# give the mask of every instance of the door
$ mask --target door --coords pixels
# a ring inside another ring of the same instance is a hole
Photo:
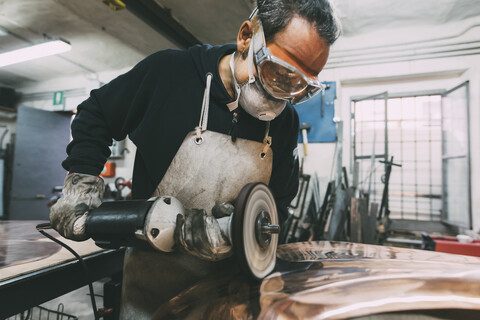
[[[466,228],[471,229],[472,225],[471,208],[470,158],[469,119],[469,83],[467,81],[443,94],[442,99],[442,176],[443,180],[442,195],[443,203],[442,220],[447,223]]]
[[[60,164],[66,157],[66,147],[70,139],[70,131],[71,113],[58,113],[26,107],[20,107],[18,111],[14,152],[12,186],[9,213],[9,220],[48,220],[49,214],[48,202],[53,195],[51,190],[56,186],[62,186],[66,173]]]

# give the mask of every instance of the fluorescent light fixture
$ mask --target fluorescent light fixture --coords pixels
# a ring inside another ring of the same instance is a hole
[[[7,52],[0,53],[0,67],[2,67],[14,64],[31,60],[43,57],[62,53],[71,50],[71,45],[65,41],[61,40],[54,40],[50,41],[28,47]]]

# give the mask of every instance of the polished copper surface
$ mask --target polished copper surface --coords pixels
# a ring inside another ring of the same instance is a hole
[[[392,319],[394,314],[400,315],[410,311],[417,315],[415,319],[456,319],[459,315],[463,319],[480,319],[480,258],[409,249],[350,243],[322,241],[307,243],[296,243],[278,246],[276,271],[259,283],[252,282],[241,274],[225,272],[195,285],[159,308],[154,317],[158,319],[345,319],[374,315],[372,319]],[[439,309],[445,310],[433,316],[420,318],[419,314],[432,313]]]
[[[303,262],[312,264],[305,271],[289,274],[275,273],[263,281],[260,291],[261,295],[260,302],[262,309],[259,319],[275,319],[293,316],[297,318],[342,319],[392,311],[438,309],[459,309],[480,310],[480,259],[472,257],[446,254],[428,251],[338,242],[316,242],[312,243],[290,244],[278,248],[277,257],[290,263]]]
[[[36,230],[35,226],[43,221],[0,221],[0,269],[44,258],[50,256],[59,251],[61,247],[57,244],[47,239]]]

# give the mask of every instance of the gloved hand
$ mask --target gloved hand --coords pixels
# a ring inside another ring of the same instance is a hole
[[[65,178],[63,190],[63,195],[50,209],[50,222],[53,228],[66,238],[78,241],[82,241],[88,238],[85,233],[85,223],[87,216],[89,210],[97,208],[102,202],[104,190],[104,181],[99,177],[91,175],[75,173],[71,173]]]
[[[186,210],[184,215],[180,214],[177,215],[175,233],[175,242],[185,251],[201,259],[211,261],[216,261],[224,259],[232,255],[232,246],[227,236],[222,232],[217,219],[222,217],[229,216],[233,213],[234,209],[233,205],[226,203],[222,203],[214,206],[212,210],[212,215],[208,215],[204,210],[196,209]]]

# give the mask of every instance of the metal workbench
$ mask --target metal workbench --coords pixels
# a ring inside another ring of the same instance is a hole
[[[80,263],[72,254],[59,245],[44,237],[34,227],[43,221],[0,221],[0,319],[4,319],[84,286],[88,284],[85,272]],[[92,240],[77,242],[62,239],[83,258],[88,269],[89,275],[91,281],[114,277],[118,278],[122,270],[124,254],[124,249],[104,250],[96,246]],[[55,231],[50,231],[51,234],[60,237]]]

